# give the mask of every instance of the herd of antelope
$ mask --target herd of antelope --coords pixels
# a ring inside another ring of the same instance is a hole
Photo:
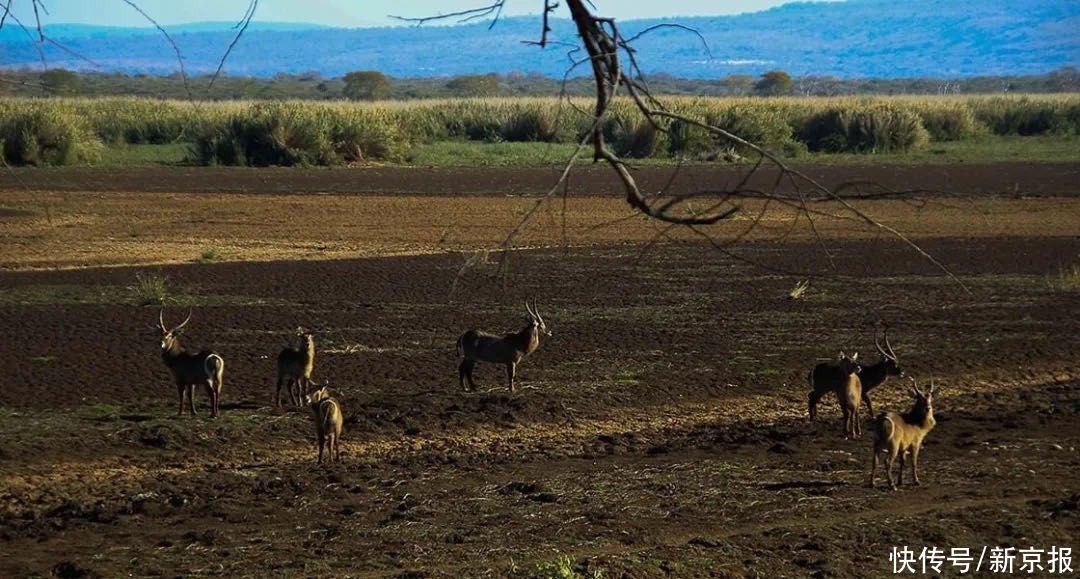
[[[828,393],[835,393],[842,411],[844,434],[850,438],[859,438],[862,432],[859,410],[864,403],[872,417],[873,408],[869,393],[886,382],[890,376],[904,377],[897,354],[890,344],[887,327],[884,332],[884,347],[875,335],[879,361],[871,365],[860,365],[857,352],[850,356],[841,351],[837,360],[819,364],[809,372],[808,414],[811,421],[816,419],[818,402]],[[339,441],[343,428],[341,404],[331,396],[327,384],[316,388],[311,378],[315,356],[314,335],[299,328],[300,346],[283,348],[277,359],[277,377],[274,405],[281,407],[283,386],[292,405],[310,407],[316,427],[318,463],[322,464],[325,448],[329,461],[339,460]],[[904,464],[910,455],[913,483],[919,485],[918,458],[924,437],[936,426],[932,408],[933,380],[925,393],[912,378],[915,403],[907,413],[881,413],[873,421],[873,449],[869,486],[873,487],[880,455],[887,454],[885,469],[890,488],[902,484]],[[552,336],[543,318],[526,300],[527,324],[519,331],[501,336],[471,329],[462,334],[456,342],[457,354],[461,360],[458,370],[460,388],[468,392],[477,390],[472,375],[476,364],[482,362],[505,365],[508,389],[513,393],[517,366],[529,355],[539,348],[541,336]],[[205,385],[213,417],[218,415],[225,360],[209,349],[196,352],[185,350],[179,340],[179,332],[191,321],[191,312],[182,323],[170,329],[166,324],[163,309],[159,314],[162,359],[174,378],[179,398],[178,416],[182,416],[186,399],[193,417],[197,414],[193,393],[196,386]],[[899,457],[900,469],[894,481],[892,474],[895,462]]]

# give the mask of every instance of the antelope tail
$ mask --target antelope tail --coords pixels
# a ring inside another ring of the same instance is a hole
[[[209,354],[204,361],[204,369],[205,373],[208,377],[212,378],[218,387],[222,385],[224,366],[224,361],[222,357],[216,354]]]
[[[885,413],[878,414],[876,421],[876,427],[878,438],[880,441],[888,440],[893,434],[895,426],[891,418]]]
[[[460,357],[463,355],[463,345],[464,335],[460,336],[456,342],[456,348],[457,356]]]

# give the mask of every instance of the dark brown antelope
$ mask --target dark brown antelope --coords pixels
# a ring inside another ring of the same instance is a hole
[[[191,311],[182,323],[171,329],[165,325],[163,308],[159,313],[159,322],[158,327],[162,333],[161,343],[162,357],[173,377],[177,388],[179,399],[178,417],[183,415],[185,397],[188,401],[192,417],[198,414],[193,396],[194,388],[198,385],[205,385],[210,401],[212,416],[217,416],[223,379],[224,363],[223,358],[210,350],[203,350],[197,353],[188,351],[183,348],[178,337],[181,330],[191,320]]]
[[[858,438],[861,434],[861,424],[858,412],[862,391],[859,375],[861,368],[857,363],[858,353],[849,358],[841,351],[838,361],[818,364],[809,374],[808,379],[811,389],[808,395],[808,406],[811,421],[816,418],[816,406],[821,397],[830,392],[834,392],[840,404],[843,416],[845,434],[851,438]]]
[[[461,335],[457,341],[457,352],[463,359],[459,367],[459,384],[467,391],[475,391],[476,387],[473,378],[473,372],[477,362],[486,362],[506,365],[508,385],[510,391],[515,392],[514,380],[517,365],[527,356],[536,350],[539,346],[541,334],[551,336],[542,317],[526,300],[525,305],[530,320],[520,332],[507,334],[501,337],[476,330],[470,330]],[[466,378],[469,386],[465,387]]]
[[[870,416],[874,415],[872,404],[868,392],[884,383],[891,376],[904,377],[904,372],[898,362],[898,358],[889,341],[886,327],[884,331],[885,348],[883,347],[875,334],[875,346],[880,355],[880,359],[876,364],[863,366],[859,376],[862,387],[862,400],[865,404]]]
[[[315,423],[317,436],[318,452],[317,464],[321,465],[325,446],[330,462],[337,462],[340,458],[339,442],[343,427],[343,418],[340,406],[337,400],[331,397],[328,387],[324,385],[304,397],[304,401],[311,409]]]
[[[920,485],[918,474],[918,460],[921,447],[926,436],[934,427],[936,423],[933,415],[932,400],[935,386],[932,379],[928,391],[924,393],[917,387],[917,382],[913,379],[912,393],[915,397],[915,403],[907,413],[882,413],[874,422],[874,442],[869,486],[873,488],[880,454],[888,453],[885,468],[886,476],[892,489],[902,485],[902,476],[906,456],[910,453],[912,468],[912,477],[914,485]],[[892,476],[894,461],[899,457],[900,466],[894,483]]]
[[[310,386],[315,354],[315,346],[313,334],[304,332],[302,328],[298,328],[298,334],[300,338],[300,348],[286,347],[279,354],[277,361],[278,378],[275,399],[275,405],[281,407],[281,391],[283,386],[287,386],[289,399],[291,404],[298,406],[303,402],[303,398]]]

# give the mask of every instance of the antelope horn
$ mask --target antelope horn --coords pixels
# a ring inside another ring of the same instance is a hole
[[[164,308],[159,309],[159,327],[163,333],[169,333],[165,323],[164,318]]]
[[[912,376],[913,388],[914,391],[918,396],[922,396],[923,394],[919,388],[917,382],[917,380],[913,377]]]
[[[192,310],[193,309],[189,308],[189,314],[188,314],[186,319],[179,325],[175,327],[172,331],[175,332],[179,330],[185,326],[190,320],[192,316]]]
[[[532,318],[537,319],[538,319],[538,317],[534,310],[530,307],[529,301],[527,297],[525,301],[525,306],[528,312]]]
[[[538,312],[534,303],[534,312],[538,320],[541,324],[541,325],[545,325],[542,317]]]
[[[931,378],[930,383],[929,393],[932,394],[933,394],[935,387],[935,383],[933,378]]]
[[[885,343],[889,350],[889,354],[895,362],[898,359],[889,341],[887,333],[888,327],[886,326],[884,330],[884,335]]]
[[[881,345],[878,337],[875,331],[875,345],[880,354],[886,357],[886,358],[890,357],[888,353]]]

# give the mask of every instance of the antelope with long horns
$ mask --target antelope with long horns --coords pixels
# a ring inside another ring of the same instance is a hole
[[[287,347],[280,352],[277,361],[278,376],[275,398],[275,405],[281,407],[281,391],[283,386],[287,387],[290,402],[295,406],[301,405],[305,395],[312,385],[311,374],[313,369],[315,354],[315,344],[313,335],[299,327],[297,331],[301,343],[299,348]]]
[[[862,387],[862,401],[866,405],[869,416],[875,416],[869,395],[869,391],[885,383],[890,376],[896,376],[900,378],[904,377],[904,370],[899,366],[898,358],[888,339],[888,326],[884,330],[884,348],[875,334],[875,345],[881,359],[873,365],[864,365],[859,375]]]
[[[459,366],[459,384],[465,391],[475,391],[476,387],[473,378],[473,372],[477,362],[487,362],[505,365],[509,390],[515,392],[514,380],[517,365],[526,357],[539,347],[541,335],[551,335],[542,317],[534,307],[526,299],[525,306],[529,316],[529,320],[523,329],[515,333],[507,334],[501,337],[476,330],[470,330],[461,335],[457,341],[457,351],[462,360]],[[469,388],[464,385],[467,379]]]
[[[160,344],[163,360],[173,377],[176,385],[179,398],[178,417],[183,415],[185,397],[189,403],[191,415],[196,416],[197,412],[193,396],[194,388],[199,385],[206,385],[211,408],[211,415],[217,417],[223,380],[224,361],[221,356],[209,350],[203,350],[196,353],[184,349],[178,337],[182,328],[188,324],[192,317],[191,310],[186,319],[177,326],[169,330],[164,319],[164,308],[159,313],[158,329],[163,333]]]
[[[926,435],[937,425],[933,415],[932,400],[935,387],[932,378],[929,390],[924,393],[919,389],[916,381],[912,379],[913,385],[912,392],[915,397],[915,403],[907,413],[882,413],[876,420],[874,426],[874,442],[869,486],[873,488],[880,454],[888,454],[885,469],[889,485],[894,490],[902,484],[902,475],[906,458],[910,453],[913,483],[917,486],[921,484],[918,475],[918,462],[920,450]],[[894,461],[899,458],[900,466],[894,483],[892,476]]]

